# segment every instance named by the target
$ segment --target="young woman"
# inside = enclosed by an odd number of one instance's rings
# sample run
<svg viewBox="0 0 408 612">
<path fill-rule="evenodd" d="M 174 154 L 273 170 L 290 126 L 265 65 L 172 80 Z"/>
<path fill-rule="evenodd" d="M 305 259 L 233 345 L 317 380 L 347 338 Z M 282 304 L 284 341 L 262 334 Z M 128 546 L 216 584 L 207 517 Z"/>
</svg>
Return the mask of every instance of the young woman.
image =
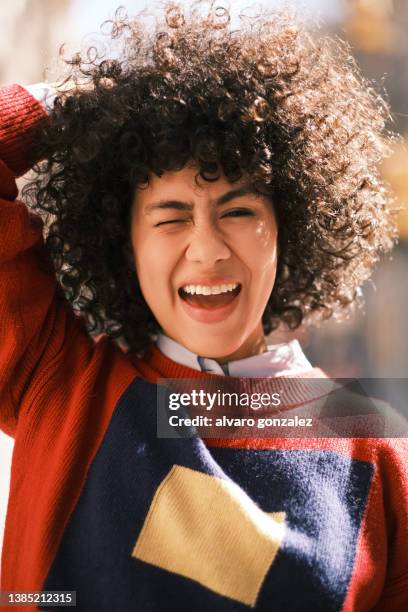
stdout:
<svg viewBox="0 0 408 612">
<path fill-rule="evenodd" d="M 91 50 L 71 60 L 70 89 L 56 92 L 49 85 L 4 87 L 1 92 L 0 319 L 0 425 L 15 441 L 10 494 L 2 560 L 2 590 L 16 592 L 14 602 L 30 601 L 34 610 L 45 602 L 26 593 L 34 591 L 76 591 L 76 607 L 83 611 L 174 610 L 404 610 L 408 602 L 406 441 L 381 439 L 158 439 L 156 432 L 157 380 L 165 378 L 225 379 L 257 391 L 259 378 L 266 376 L 271 389 L 292 391 L 288 377 L 296 377 L 295 398 L 310 401 L 301 380 L 325 375 L 311 366 L 296 342 L 267 345 L 266 336 L 281 324 L 292 329 L 307 321 L 347 312 L 381 252 L 389 251 L 395 238 L 392 204 L 377 169 L 388 148 L 386 104 L 361 78 L 344 45 L 327 40 L 316 42 L 286 12 L 264 13 L 231 28 L 227 10 L 185 13 L 172 3 L 159 19 L 153 34 L 142 21 L 117 14 L 110 33 L 122 49 L 105 58 Z M 35 163 L 36 177 L 25 190 L 26 205 L 18 201 L 15 180 Z"/>
</svg>

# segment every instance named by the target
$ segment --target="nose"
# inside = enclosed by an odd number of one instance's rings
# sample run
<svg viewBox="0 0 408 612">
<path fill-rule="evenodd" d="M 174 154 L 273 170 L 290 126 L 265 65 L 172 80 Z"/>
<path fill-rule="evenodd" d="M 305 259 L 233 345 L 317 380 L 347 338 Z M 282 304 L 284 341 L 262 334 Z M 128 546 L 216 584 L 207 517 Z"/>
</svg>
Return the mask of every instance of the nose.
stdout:
<svg viewBox="0 0 408 612">
<path fill-rule="evenodd" d="M 231 253 L 230 249 L 225 242 L 223 234 L 215 223 L 210 222 L 208 223 L 197 223 L 190 235 L 190 241 L 185 256 L 188 261 L 201 263 L 207 267 L 210 267 L 219 261 L 226 260 L 230 257 Z"/>
</svg>

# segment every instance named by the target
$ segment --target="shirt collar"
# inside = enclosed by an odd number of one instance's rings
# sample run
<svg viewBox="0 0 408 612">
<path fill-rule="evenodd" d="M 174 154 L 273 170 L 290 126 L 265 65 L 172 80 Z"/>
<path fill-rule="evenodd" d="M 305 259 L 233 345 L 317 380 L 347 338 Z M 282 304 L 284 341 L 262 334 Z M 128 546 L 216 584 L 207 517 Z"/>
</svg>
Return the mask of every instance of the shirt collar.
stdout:
<svg viewBox="0 0 408 612">
<path fill-rule="evenodd" d="M 267 346 L 266 352 L 239 360 L 231 361 L 226 364 L 220 364 L 214 359 L 194 354 L 179 343 L 164 334 L 158 334 L 156 344 L 159 350 L 169 358 L 178 363 L 199 371 L 205 371 L 217 374 L 238 377 L 242 376 L 251 377 L 263 377 L 289 375 L 297 374 L 308 371 L 313 368 L 304 354 L 298 340 Z"/>
</svg>

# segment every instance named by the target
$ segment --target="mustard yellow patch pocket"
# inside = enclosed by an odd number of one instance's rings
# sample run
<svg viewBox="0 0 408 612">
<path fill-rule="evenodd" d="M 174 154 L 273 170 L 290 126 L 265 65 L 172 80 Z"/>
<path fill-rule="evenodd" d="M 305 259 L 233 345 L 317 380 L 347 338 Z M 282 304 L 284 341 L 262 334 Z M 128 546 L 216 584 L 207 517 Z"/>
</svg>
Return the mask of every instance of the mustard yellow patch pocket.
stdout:
<svg viewBox="0 0 408 612">
<path fill-rule="evenodd" d="M 283 539 L 285 527 L 285 512 L 265 513 L 250 499 L 242 489 L 232 482 L 181 466 L 175 465 L 158 487 L 143 526 L 132 553 L 133 557 L 195 581 L 219 594 L 253 607 L 267 572 L 274 560 Z"/>
</svg>

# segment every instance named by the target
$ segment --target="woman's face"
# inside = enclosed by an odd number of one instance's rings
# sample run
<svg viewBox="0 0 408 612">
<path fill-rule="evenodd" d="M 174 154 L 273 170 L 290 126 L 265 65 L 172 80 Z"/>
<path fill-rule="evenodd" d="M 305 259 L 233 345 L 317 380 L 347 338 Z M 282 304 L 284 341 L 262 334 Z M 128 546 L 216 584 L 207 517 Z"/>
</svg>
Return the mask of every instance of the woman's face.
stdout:
<svg viewBox="0 0 408 612">
<path fill-rule="evenodd" d="M 132 212 L 131 233 L 137 274 L 142 292 L 146 301 L 165 334 L 196 354 L 224 361 L 244 358 L 262 351 L 264 347 L 262 316 L 274 285 L 277 261 L 277 224 L 271 201 L 266 197 L 252 193 L 243 180 L 231 184 L 223 175 L 215 182 L 208 182 L 200 178 L 196 181 L 197 167 L 189 166 L 180 171 L 167 172 L 160 178 L 152 174 L 148 187 L 136 190 Z"/>
</svg>

